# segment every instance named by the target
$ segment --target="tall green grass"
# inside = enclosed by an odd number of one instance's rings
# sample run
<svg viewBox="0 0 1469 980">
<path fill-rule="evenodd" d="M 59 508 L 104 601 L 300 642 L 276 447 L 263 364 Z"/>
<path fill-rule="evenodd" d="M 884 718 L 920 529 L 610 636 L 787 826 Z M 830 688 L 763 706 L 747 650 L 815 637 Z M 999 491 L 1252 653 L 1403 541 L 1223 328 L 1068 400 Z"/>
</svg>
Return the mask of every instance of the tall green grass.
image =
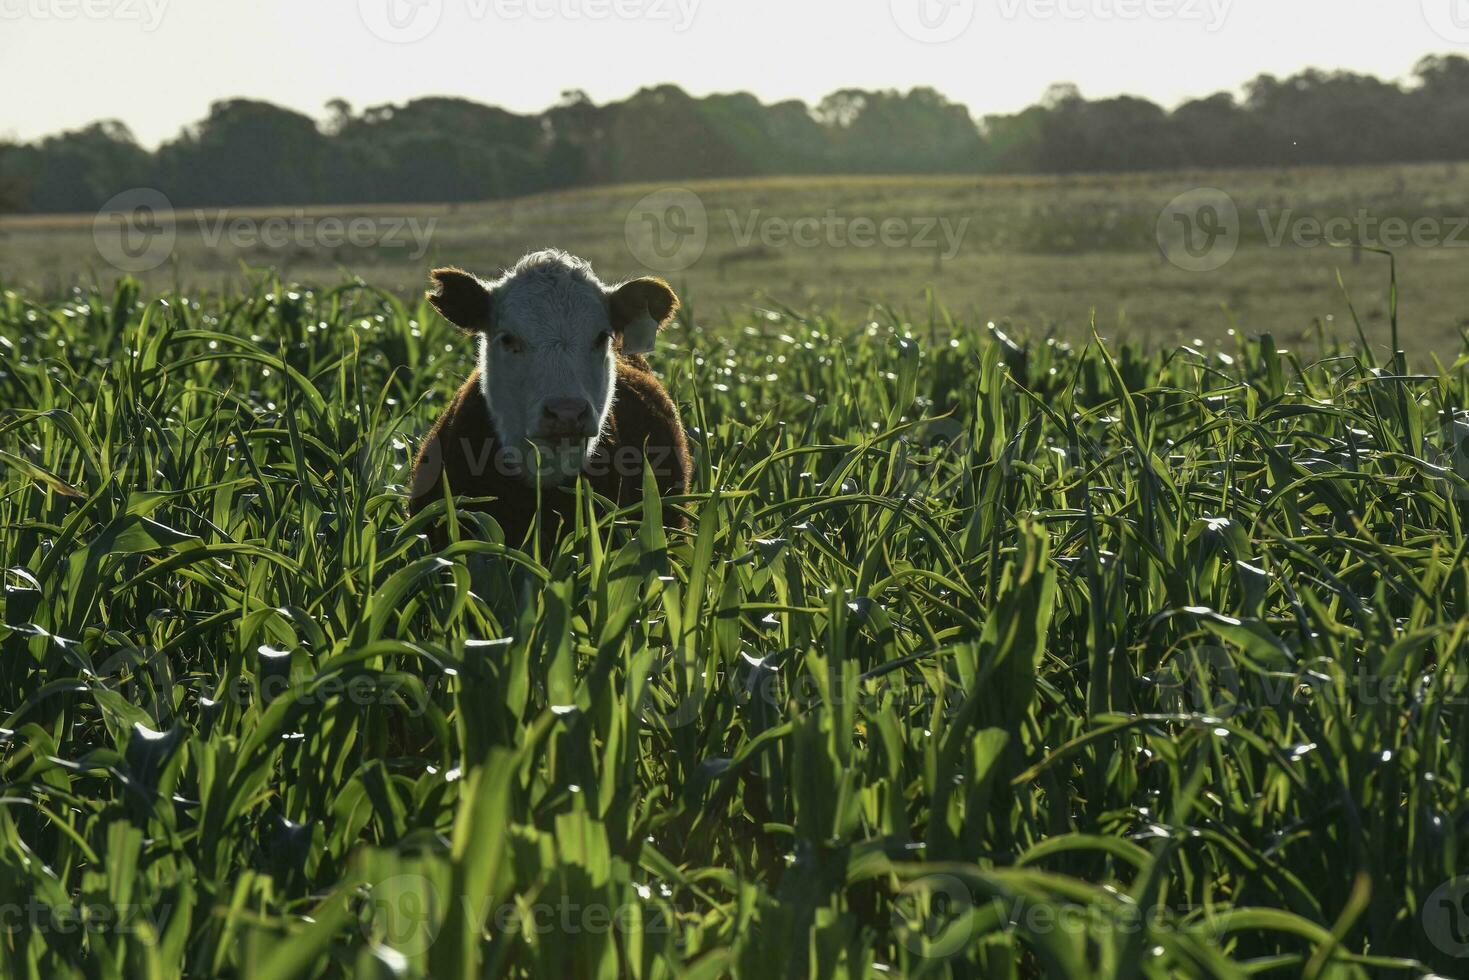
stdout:
<svg viewBox="0 0 1469 980">
<path fill-rule="evenodd" d="M 696 453 L 696 492 L 617 513 L 587 498 L 581 528 L 552 552 L 504 539 L 487 521 L 435 552 L 425 532 L 445 504 L 407 523 L 403 487 L 413 445 L 469 366 L 468 350 L 450 327 L 358 282 L 328 291 L 261 279 L 239 296 L 145 297 L 134 282 L 48 307 L 0 293 L 0 728 L 0 975 L 22 977 L 608 976 L 1362 977 L 1468 973 L 1466 750 L 1469 746 L 1466 372 L 1327 347 L 1281 351 L 1268 335 L 1220 352 L 1015 342 L 973 323 L 832 322 L 785 310 L 674 330 L 656 365 L 682 407 Z M 663 530 L 673 508 L 692 517 L 687 533 Z"/>
</svg>

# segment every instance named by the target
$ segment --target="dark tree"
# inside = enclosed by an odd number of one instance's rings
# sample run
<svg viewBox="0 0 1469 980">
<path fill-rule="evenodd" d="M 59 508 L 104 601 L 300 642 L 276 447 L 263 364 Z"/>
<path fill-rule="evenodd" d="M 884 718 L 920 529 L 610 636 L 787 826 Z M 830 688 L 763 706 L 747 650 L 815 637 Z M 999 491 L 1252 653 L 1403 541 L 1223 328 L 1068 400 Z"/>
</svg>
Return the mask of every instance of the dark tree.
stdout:
<svg viewBox="0 0 1469 980">
<path fill-rule="evenodd" d="M 159 150 L 159 172 L 164 191 L 177 206 L 208 205 L 277 205 L 310 203 L 321 199 L 322 188 L 329 182 L 323 171 L 327 139 L 311 118 L 261 101 L 229 100 L 214 103 L 207 118 Z"/>
<path fill-rule="evenodd" d="M 88 211 L 129 186 L 158 186 L 180 206 L 323 204 L 484 200 L 582 185 L 779 174 L 1056 173 L 1142 171 L 1166 168 L 1353 164 L 1469 159 L 1469 59 L 1455 55 L 1424 58 L 1406 85 L 1348 72 L 1305 71 L 1285 79 L 1263 74 L 1247 84 L 1243 100 L 1225 92 L 1186 102 L 1171 112 L 1147 100 L 1129 96 L 1088 101 L 1073 84 L 1052 85 L 1040 102 L 1018 113 L 987 116 L 981 123 L 930 87 L 900 92 L 841 89 L 811 107 L 796 100 L 767 105 L 745 92 L 695 98 L 672 84 L 643 89 L 624 101 L 597 106 L 584 92 L 570 91 L 544 113 L 526 116 L 459 98 L 428 98 L 355 110 L 346 100 L 330 101 L 323 122 L 267 103 L 241 99 L 215 102 L 208 116 L 150 155 L 118 122 L 104 122 L 28 144 L 0 144 L 0 210 Z"/>
</svg>

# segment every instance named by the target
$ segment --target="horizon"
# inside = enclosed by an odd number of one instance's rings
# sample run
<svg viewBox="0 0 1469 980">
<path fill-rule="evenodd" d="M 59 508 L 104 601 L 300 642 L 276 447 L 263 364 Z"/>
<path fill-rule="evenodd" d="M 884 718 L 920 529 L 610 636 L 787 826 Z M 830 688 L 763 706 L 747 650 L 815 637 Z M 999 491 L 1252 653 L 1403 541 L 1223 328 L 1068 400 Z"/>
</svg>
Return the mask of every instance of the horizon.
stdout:
<svg viewBox="0 0 1469 980">
<path fill-rule="evenodd" d="M 13 106 L 0 121 L 0 138 L 29 142 L 104 120 L 118 119 L 151 151 L 206 115 L 212 102 L 237 98 L 268 102 L 323 121 L 329 100 L 343 98 L 355 108 L 434 97 L 459 98 L 525 114 L 544 112 L 568 90 L 582 90 L 598 105 L 624 100 L 640 89 L 672 83 L 696 98 L 743 91 L 768 104 L 795 99 L 812 106 L 834 91 L 933 88 L 976 118 L 1016 112 L 1038 102 L 1052 85 L 1073 83 L 1088 100 L 1134 95 L 1169 109 L 1221 91 L 1239 95 L 1246 83 L 1264 73 L 1285 78 L 1308 69 L 1354 72 L 1401 84 L 1426 55 L 1469 54 L 1469 28 L 1449 0 L 1422 0 L 1409 17 L 1366 1 L 1300 0 L 1286 9 L 1258 0 L 1002 0 L 982 7 L 974 0 L 885 0 L 848 19 L 752 0 L 738 9 L 708 0 L 331 0 L 316 7 L 290 8 L 281 0 L 238 9 L 205 9 L 195 0 L 0 0 L 0 83 L 17 92 L 28 79 L 54 74 L 55 52 L 63 48 L 92 70 L 68 73 L 40 99 Z M 777 7 L 786 27 L 772 57 L 751 56 L 772 46 L 759 27 Z M 812 42 L 844 52 L 834 72 L 830 59 L 799 57 Z M 138 40 L 171 55 L 138 60 L 131 49 Z M 504 50 L 484 48 L 485 37 L 505 37 Z M 631 58 L 631 52 L 667 50 L 667 57 Z M 1115 57 L 1117 49 L 1147 51 L 1147 57 Z M 205 74 L 209 83 L 178 83 Z"/>
</svg>

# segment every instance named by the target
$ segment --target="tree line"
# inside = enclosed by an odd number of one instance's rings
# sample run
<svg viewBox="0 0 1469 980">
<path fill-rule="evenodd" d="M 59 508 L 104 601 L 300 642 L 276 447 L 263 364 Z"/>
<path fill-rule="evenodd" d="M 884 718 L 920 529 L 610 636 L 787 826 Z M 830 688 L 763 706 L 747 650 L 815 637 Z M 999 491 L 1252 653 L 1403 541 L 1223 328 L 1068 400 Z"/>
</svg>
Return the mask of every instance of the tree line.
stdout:
<svg viewBox="0 0 1469 980">
<path fill-rule="evenodd" d="M 1142 171 L 1194 167 L 1370 164 L 1469 159 L 1469 59 L 1457 55 L 1425 57 L 1404 83 L 1343 71 L 1309 70 L 1285 79 L 1261 74 L 1236 95 L 1226 92 L 1184 103 L 1171 111 L 1140 97 L 1088 100 L 1072 85 L 1055 85 L 1039 103 L 1017 113 L 975 117 L 930 87 L 907 92 L 839 90 L 812 106 L 797 100 L 766 105 L 747 93 L 693 97 L 672 84 L 645 89 L 623 101 L 599 105 L 576 90 L 542 113 L 525 116 L 460 98 L 432 97 L 362 109 L 335 99 L 323 121 L 262 101 L 235 99 L 214 102 L 207 117 L 150 153 L 120 121 L 105 121 L 30 143 L 0 142 L 0 211 L 79 212 L 95 210 L 120 190 L 143 186 L 161 189 L 177 207 L 475 201 L 585 185 L 782 174 L 1058 173 Z"/>
</svg>

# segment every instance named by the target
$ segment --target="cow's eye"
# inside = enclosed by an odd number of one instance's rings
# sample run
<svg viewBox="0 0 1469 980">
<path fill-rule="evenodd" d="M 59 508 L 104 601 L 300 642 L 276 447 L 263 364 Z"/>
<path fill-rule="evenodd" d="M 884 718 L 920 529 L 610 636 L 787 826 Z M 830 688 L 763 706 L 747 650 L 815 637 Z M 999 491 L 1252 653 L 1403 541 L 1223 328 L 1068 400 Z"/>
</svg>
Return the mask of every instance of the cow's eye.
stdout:
<svg viewBox="0 0 1469 980">
<path fill-rule="evenodd" d="M 594 344 L 594 349 L 601 349 L 608 345 L 612 339 L 612 333 L 609 331 L 604 331 L 596 337 Z"/>
<path fill-rule="evenodd" d="M 521 353 L 524 349 L 524 343 L 519 338 L 507 333 L 502 333 L 496 336 L 496 342 L 502 350 L 511 353 Z"/>
</svg>

